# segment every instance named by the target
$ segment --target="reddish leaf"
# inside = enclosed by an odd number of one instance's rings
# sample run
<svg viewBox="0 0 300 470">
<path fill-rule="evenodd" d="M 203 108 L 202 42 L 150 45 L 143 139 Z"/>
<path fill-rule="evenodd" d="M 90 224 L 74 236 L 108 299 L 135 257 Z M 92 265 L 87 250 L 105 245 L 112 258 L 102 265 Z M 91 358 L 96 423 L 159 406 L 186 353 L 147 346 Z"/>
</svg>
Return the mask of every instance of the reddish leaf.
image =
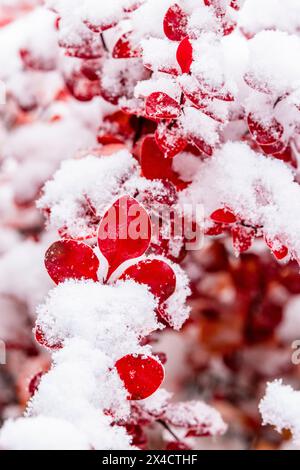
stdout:
<svg viewBox="0 0 300 470">
<path fill-rule="evenodd" d="M 45 334 L 42 329 L 39 325 L 36 325 L 34 332 L 35 338 L 38 343 L 42 346 L 53 351 L 60 350 L 63 346 L 63 345 L 61 341 L 51 341 L 46 339 Z"/>
<path fill-rule="evenodd" d="M 274 144 L 268 145 L 262 145 L 260 146 L 263 151 L 266 155 L 272 155 L 276 154 L 281 153 L 284 151 L 287 146 L 288 145 L 284 142 L 279 140 L 280 141 L 276 141 Z"/>
<path fill-rule="evenodd" d="M 102 33 L 116 26 L 117 25 L 117 21 L 111 21 L 106 23 L 104 22 L 100 24 L 96 24 L 92 23 L 89 21 L 85 20 L 84 23 L 92 32 L 97 33 Z"/>
<path fill-rule="evenodd" d="M 187 139 L 183 136 L 181 130 L 176 122 L 168 124 L 162 122 L 158 126 L 155 135 L 156 142 L 159 147 L 167 158 L 172 158 L 184 150 L 188 143 Z"/>
<path fill-rule="evenodd" d="M 63 282 L 67 279 L 90 279 L 97 281 L 98 279 L 97 274 L 99 267 L 99 261 L 91 247 L 81 242 L 66 239 L 66 240 L 57 241 L 50 246 L 45 255 L 45 265 L 49 275 L 56 284 Z"/>
<path fill-rule="evenodd" d="M 180 83 L 181 88 L 184 94 L 191 102 L 196 108 L 201 109 L 207 106 L 208 99 L 210 99 L 211 94 L 207 90 L 203 90 L 196 78 L 189 76 L 190 77 L 185 77 L 185 81 Z"/>
<path fill-rule="evenodd" d="M 101 252 L 108 261 L 109 267 L 107 277 L 109 278 L 112 273 L 124 262 L 142 256 L 146 251 L 149 246 L 151 238 L 151 221 L 145 209 L 133 198 L 129 196 L 123 196 L 114 203 L 108 210 L 102 219 L 99 229 L 98 238 L 98 245 Z"/>
<path fill-rule="evenodd" d="M 177 61 L 181 68 L 183 74 L 184 73 L 189 73 L 193 60 L 193 50 L 192 45 L 188 37 L 185 37 L 181 42 L 178 47 L 176 55 Z"/>
<path fill-rule="evenodd" d="M 181 181 L 178 175 L 172 168 L 172 160 L 164 157 L 164 155 L 158 146 L 153 136 L 146 136 L 143 141 L 141 151 L 141 156 L 140 160 L 142 171 L 143 176 L 148 179 L 153 180 L 157 179 L 168 180 L 172 182 L 178 189 L 187 186 L 183 181 Z"/>
<path fill-rule="evenodd" d="M 253 113 L 249 113 L 247 120 L 249 129 L 253 137 L 259 145 L 271 145 L 275 143 L 280 140 L 284 132 L 283 127 L 274 117 L 268 125 L 264 125 L 264 123 L 256 119 Z"/>
<path fill-rule="evenodd" d="M 178 117 L 181 113 L 181 109 L 179 104 L 175 100 L 165 93 L 161 92 L 155 92 L 148 96 L 145 104 L 146 112 L 147 116 L 154 119 L 172 119 Z"/>
<path fill-rule="evenodd" d="M 160 362 L 153 358 L 153 357 L 141 355 L 127 355 L 117 361 L 115 365 L 119 375 L 124 384 L 125 387 L 128 392 L 128 400 L 142 400 L 152 395 L 161 385 L 164 379 L 164 369 Z"/>
<path fill-rule="evenodd" d="M 38 389 L 39 386 L 43 375 L 44 375 L 44 372 L 40 372 L 33 376 L 29 383 L 28 387 L 28 391 L 31 397 L 35 394 Z"/>
<path fill-rule="evenodd" d="M 190 138 L 192 142 L 201 152 L 210 157 L 213 155 L 213 147 L 208 144 L 202 139 L 198 137 L 192 136 Z"/>
<path fill-rule="evenodd" d="M 214 222 L 224 224 L 230 224 L 235 223 L 237 219 L 233 212 L 225 208 L 221 209 L 219 209 L 213 212 L 210 216 L 210 217 Z"/>
<path fill-rule="evenodd" d="M 250 73 L 246 73 L 243 78 L 244 78 L 245 83 L 251 88 L 258 92 L 266 94 L 270 94 L 272 93 L 267 83 L 263 83 L 257 79 L 254 75 Z"/>
<path fill-rule="evenodd" d="M 256 233 L 254 229 L 250 227 L 245 227 L 240 225 L 240 226 L 233 227 L 231 231 L 233 239 L 233 243 L 234 249 L 237 253 L 241 253 L 247 251 L 252 245 Z"/>
<path fill-rule="evenodd" d="M 168 424 L 177 428 L 181 428 L 186 430 L 186 436 L 196 436 L 200 437 L 205 436 L 211 436 L 222 435 L 226 430 L 226 426 L 222 419 L 217 411 L 204 403 L 199 401 L 187 401 L 189 402 L 174 403 L 170 403 L 162 419 Z"/>
<path fill-rule="evenodd" d="M 222 234 L 226 229 L 227 228 L 226 225 L 219 223 L 214 223 L 214 224 L 205 230 L 205 235 L 212 236 L 217 236 Z"/>
<path fill-rule="evenodd" d="M 130 5 L 123 7 L 123 11 L 126 13 L 130 13 L 136 10 L 143 4 L 144 0 L 138 0 L 134 1 L 131 1 L 133 2 L 128 4 Z"/>
<path fill-rule="evenodd" d="M 282 244 L 278 238 L 272 239 L 271 239 L 268 237 L 266 237 L 265 240 L 268 247 L 269 247 L 276 259 L 281 260 L 285 258 L 288 254 L 288 248 L 284 245 Z"/>
<path fill-rule="evenodd" d="M 175 292 L 176 286 L 176 277 L 174 272 L 170 265 L 163 261 L 158 259 L 151 259 L 147 260 L 144 260 L 126 269 L 126 271 L 122 274 L 121 279 L 130 278 L 139 283 L 148 285 L 152 294 L 158 297 L 160 303 L 165 301 Z"/>
<path fill-rule="evenodd" d="M 112 53 L 112 57 L 116 59 L 135 58 L 139 57 L 141 56 L 141 52 L 139 48 L 131 43 L 130 36 L 131 38 L 131 32 L 123 34 L 116 43 L 113 49 Z"/>
<path fill-rule="evenodd" d="M 187 15 L 178 4 L 175 4 L 170 7 L 165 15 L 163 25 L 165 34 L 170 40 L 175 41 L 180 41 L 184 39 L 187 35 L 188 17 Z"/>
</svg>

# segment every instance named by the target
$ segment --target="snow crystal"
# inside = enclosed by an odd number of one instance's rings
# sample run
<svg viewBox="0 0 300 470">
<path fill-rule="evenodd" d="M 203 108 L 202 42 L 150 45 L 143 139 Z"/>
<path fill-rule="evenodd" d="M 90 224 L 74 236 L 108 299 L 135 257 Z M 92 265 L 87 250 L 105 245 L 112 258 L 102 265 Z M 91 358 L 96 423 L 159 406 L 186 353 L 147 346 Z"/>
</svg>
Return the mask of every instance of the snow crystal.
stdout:
<svg viewBox="0 0 300 470">
<path fill-rule="evenodd" d="M 281 379 L 267 384 L 266 394 L 260 403 L 259 407 L 263 420 L 263 424 L 269 424 L 276 427 L 278 432 L 288 429 L 292 432 L 294 440 L 299 443 L 300 437 L 300 392 L 296 391 L 289 385 L 284 385 Z"/>
</svg>

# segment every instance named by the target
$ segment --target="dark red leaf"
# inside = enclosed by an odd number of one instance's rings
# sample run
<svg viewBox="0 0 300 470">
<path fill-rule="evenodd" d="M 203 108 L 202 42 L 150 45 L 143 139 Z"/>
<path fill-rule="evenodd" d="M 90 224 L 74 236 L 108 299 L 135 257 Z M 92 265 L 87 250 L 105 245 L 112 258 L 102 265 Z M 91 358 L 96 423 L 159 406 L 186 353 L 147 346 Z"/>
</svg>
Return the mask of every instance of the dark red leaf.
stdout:
<svg viewBox="0 0 300 470">
<path fill-rule="evenodd" d="M 239 225 L 240 226 L 233 227 L 231 231 L 233 239 L 233 243 L 234 249 L 237 253 L 242 253 L 246 251 L 250 248 L 251 248 L 256 233 L 254 229 L 250 227 L 246 227 Z"/>
<path fill-rule="evenodd" d="M 140 48 L 132 44 L 131 39 L 131 33 L 124 33 L 126 34 L 122 35 L 116 43 L 113 49 L 112 53 L 112 57 L 116 59 L 135 58 L 139 57 L 141 56 L 141 52 Z"/>
<path fill-rule="evenodd" d="M 251 133 L 256 142 L 261 145 L 270 145 L 274 144 L 279 140 L 280 140 L 284 132 L 283 126 L 274 118 L 266 125 L 261 121 L 255 117 L 253 113 L 250 113 L 247 118 L 248 126 Z"/>
<path fill-rule="evenodd" d="M 34 332 L 35 338 L 38 343 L 42 346 L 53 351 L 60 350 L 63 346 L 63 345 L 61 341 L 53 341 L 47 340 L 45 334 L 42 329 L 39 325 L 36 325 Z"/>
<path fill-rule="evenodd" d="M 193 50 L 192 45 L 188 37 L 185 37 L 181 42 L 178 47 L 176 55 L 177 61 L 181 68 L 183 74 L 184 73 L 189 73 L 193 60 Z"/>
<path fill-rule="evenodd" d="M 287 146 L 288 145 L 284 142 L 279 140 L 280 141 L 276 141 L 274 144 L 268 145 L 262 145 L 260 146 L 263 151 L 266 155 L 270 155 L 279 154 L 283 152 Z"/>
<path fill-rule="evenodd" d="M 284 245 L 282 244 L 278 238 L 272 239 L 266 237 L 265 240 L 268 247 L 269 247 L 276 259 L 281 260 L 285 258 L 288 254 L 288 248 Z"/>
<path fill-rule="evenodd" d="M 165 15 L 163 25 L 165 34 L 170 40 L 175 41 L 180 41 L 184 39 L 187 35 L 188 17 L 187 15 L 177 3 L 176 3 L 170 7 Z"/>
<path fill-rule="evenodd" d="M 145 209 L 133 198 L 129 196 L 123 196 L 114 203 L 108 210 L 101 221 L 98 234 L 98 245 L 101 252 L 108 262 L 109 266 L 107 277 L 109 278 L 112 273 L 123 263 L 128 260 L 137 258 L 143 255 L 149 246 L 151 238 L 151 221 Z"/>
<path fill-rule="evenodd" d="M 146 113 L 148 117 L 155 119 L 172 119 L 178 117 L 181 113 L 181 108 L 179 104 L 175 100 L 165 93 L 161 92 L 155 92 L 148 96 L 145 105 Z"/>
<path fill-rule="evenodd" d="M 44 372 L 40 372 L 33 376 L 29 383 L 28 388 L 29 393 L 31 397 L 35 394 L 40 384 L 42 377 L 44 374 Z"/>
<path fill-rule="evenodd" d="M 154 137 L 149 135 L 145 137 L 142 144 L 140 162 L 141 163 L 142 173 L 145 178 L 152 180 L 158 179 L 167 180 L 171 181 L 178 189 L 182 188 L 181 189 L 187 185 L 180 179 L 178 174 L 173 170 L 172 165 L 172 159 L 165 158 L 163 153 L 158 146 Z"/>
<path fill-rule="evenodd" d="M 176 122 L 169 124 L 162 122 L 158 126 L 155 135 L 156 142 L 159 147 L 167 158 L 172 158 L 184 150 L 188 143 L 187 138 L 183 136 L 181 130 Z"/>
<path fill-rule="evenodd" d="M 127 355 L 117 361 L 115 365 L 119 375 L 124 384 L 125 387 L 128 392 L 128 400 L 142 400 L 152 395 L 161 385 L 164 379 L 164 369 L 160 362 L 153 358 L 153 357 L 141 355 Z"/>
<path fill-rule="evenodd" d="M 165 301 L 175 292 L 176 286 L 176 276 L 170 265 L 163 261 L 158 259 L 150 259 L 148 260 L 144 260 L 127 268 L 125 272 L 122 274 L 121 279 L 130 278 L 139 283 L 148 285 L 152 294 L 158 298 L 160 303 Z"/>
<path fill-rule="evenodd" d="M 192 142 L 201 152 L 210 157 L 213 155 L 213 147 L 208 144 L 202 139 L 198 137 L 192 136 L 190 136 L 190 138 Z"/>
<path fill-rule="evenodd" d="M 45 265 L 49 275 L 56 284 L 63 282 L 67 279 L 91 279 L 97 282 L 98 278 L 97 274 L 99 267 L 99 261 L 91 247 L 81 242 L 67 239 L 55 242 L 48 249 L 45 256 Z"/>
</svg>

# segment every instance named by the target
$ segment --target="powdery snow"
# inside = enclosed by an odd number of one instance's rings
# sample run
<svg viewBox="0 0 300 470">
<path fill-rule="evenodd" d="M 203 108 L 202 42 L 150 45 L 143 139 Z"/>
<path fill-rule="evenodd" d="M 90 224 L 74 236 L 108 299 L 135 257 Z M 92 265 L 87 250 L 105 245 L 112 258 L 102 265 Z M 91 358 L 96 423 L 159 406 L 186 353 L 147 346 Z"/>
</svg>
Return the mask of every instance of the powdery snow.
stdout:
<svg viewBox="0 0 300 470">
<path fill-rule="evenodd" d="M 263 419 L 264 425 L 269 424 L 276 427 L 277 431 L 281 432 L 286 429 L 290 430 L 292 432 L 294 440 L 300 445 L 300 392 L 295 390 L 289 385 L 284 385 L 281 379 L 268 383 L 265 396 L 260 402 L 259 409 Z"/>
</svg>

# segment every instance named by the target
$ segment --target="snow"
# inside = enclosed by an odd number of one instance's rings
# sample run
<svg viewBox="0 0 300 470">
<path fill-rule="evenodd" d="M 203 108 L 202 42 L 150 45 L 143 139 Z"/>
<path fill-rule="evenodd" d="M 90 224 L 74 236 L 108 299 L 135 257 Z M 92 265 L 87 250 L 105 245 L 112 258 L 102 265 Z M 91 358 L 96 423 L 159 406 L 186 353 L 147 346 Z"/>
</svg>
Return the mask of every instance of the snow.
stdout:
<svg viewBox="0 0 300 470">
<path fill-rule="evenodd" d="M 249 34 L 255 34 L 260 31 L 277 29 L 282 31 L 286 31 L 290 33 L 299 33 L 300 19 L 300 5 L 298 0 L 246 0 L 245 4 L 240 13 L 239 20 L 239 25 Z"/>
<path fill-rule="evenodd" d="M 290 35 L 285 32 L 275 31 L 262 31 L 249 41 L 249 52 L 250 56 L 248 72 L 257 79 L 258 82 L 267 84 L 271 92 L 278 97 L 295 90 L 299 88 L 300 84 L 300 63 L 294 58 L 300 55 L 300 38 L 295 35 Z M 276 51 L 276 53 L 271 53 L 271 51 Z"/>
<path fill-rule="evenodd" d="M 65 420 L 52 418 L 43 416 L 39 416 L 31 419 L 21 418 L 15 421 L 9 420 L 5 423 L 0 433 L 0 442 L 2 449 L 9 450 L 89 450 L 90 446 L 83 433 L 79 431 L 71 424 Z M 41 432 L 41 428 L 47 430 L 47 432 Z"/>
<path fill-rule="evenodd" d="M 81 281 L 69 280 L 50 291 L 45 303 L 38 307 L 37 322 L 41 327 L 50 343 L 67 338 L 80 338 L 103 351 L 115 360 L 125 355 L 130 351 L 143 352 L 139 345 L 139 336 L 146 336 L 159 327 L 154 312 L 156 304 L 153 296 L 148 291 L 146 286 L 139 285 L 131 281 L 119 282 L 115 286 L 104 285 L 90 281 Z"/>
<path fill-rule="evenodd" d="M 263 419 L 263 424 L 269 424 L 275 427 L 278 432 L 281 432 L 286 429 L 290 430 L 292 432 L 294 441 L 300 444 L 300 392 L 295 390 L 289 385 L 283 384 L 282 380 L 277 380 L 269 383 L 268 382 L 265 397 L 260 401 L 259 409 Z"/>
</svg>

